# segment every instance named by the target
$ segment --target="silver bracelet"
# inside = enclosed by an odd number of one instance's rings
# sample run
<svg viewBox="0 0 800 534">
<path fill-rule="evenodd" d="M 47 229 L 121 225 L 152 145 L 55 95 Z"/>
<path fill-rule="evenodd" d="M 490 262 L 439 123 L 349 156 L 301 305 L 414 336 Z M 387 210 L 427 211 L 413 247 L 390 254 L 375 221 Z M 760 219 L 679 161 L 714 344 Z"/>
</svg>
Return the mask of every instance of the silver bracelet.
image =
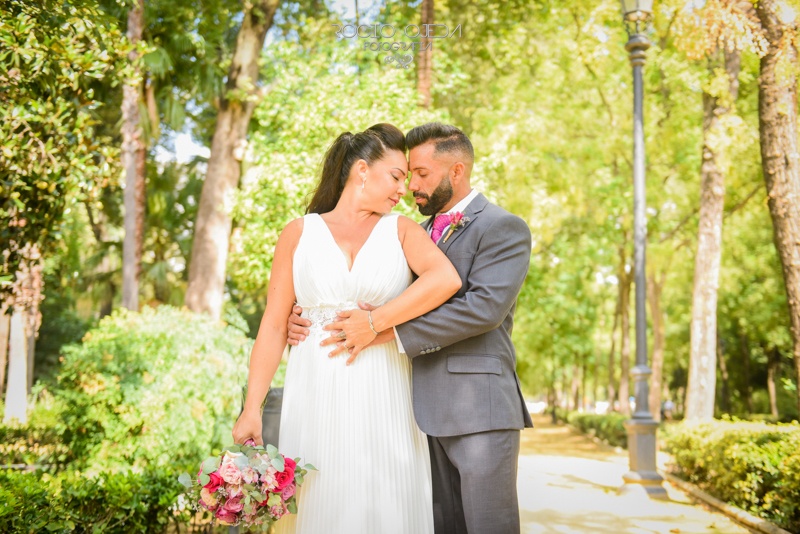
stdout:
<svg viewBox="0 0 800 534">
<path fill-rule="evenodd" d="M 371 315 L 371 311 L 368 311 L 368 316 L 369 326 L 372 331 L 376 336 L 380 334 L 374 329 L 373 323 Z"/>
</svg>

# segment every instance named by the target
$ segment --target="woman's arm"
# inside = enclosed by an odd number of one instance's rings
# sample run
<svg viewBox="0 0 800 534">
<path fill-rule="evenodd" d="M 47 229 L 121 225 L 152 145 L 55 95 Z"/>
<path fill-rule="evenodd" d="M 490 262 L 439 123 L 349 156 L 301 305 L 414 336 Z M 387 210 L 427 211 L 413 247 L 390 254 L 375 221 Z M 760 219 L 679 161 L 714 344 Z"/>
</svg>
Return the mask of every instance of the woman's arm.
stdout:
<svg viewBox="0 0 800 534">
<path fill-rule="evenodd" d="M 276 245 L 267 296 L 267 304 L 250 357 L 248 378 L 247 393 L 243 411 L 233 430 L 234 443 L 242 443 L 249 438 L 253 438 L 257 444 L 261 444 L 261 407 L 279 363 L 286 344 L 287 334 L 287 319 L 291 312 L 295 299 L 295 293 L 293 285 L 293 255 L 303 229 L 303 219 L 296 219 L 284 228 Z"/>
<path fill-rule="evenodd" d="M 400 216 L 398 222 L 398 233 L 408 265 L 419 277 L 397 297 L 386 304 L 371 312 L 372 325 L 376 331 L 381 332 L 429 312 L 445 302 L 461 288 L 461 280 L 455 268 L 422 227 L 407 217 Z M 348 346 L 353 347 L 348 363 L 352 362 L 360 351 L 375 339 L 375 334 L 369 326 L 368 313 L 363 310 L 348 310 L 338 315 L 345 320 L 329 325 L 326 329 L 345 331 Z"/>
</svg>

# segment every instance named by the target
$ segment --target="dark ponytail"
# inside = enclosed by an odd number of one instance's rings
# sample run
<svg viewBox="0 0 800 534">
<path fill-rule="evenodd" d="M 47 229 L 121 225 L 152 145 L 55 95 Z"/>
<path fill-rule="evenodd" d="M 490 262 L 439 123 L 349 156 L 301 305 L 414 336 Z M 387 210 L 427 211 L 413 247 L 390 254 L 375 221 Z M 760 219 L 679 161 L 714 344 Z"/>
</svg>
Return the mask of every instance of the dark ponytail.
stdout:
<svg viewBox="0 0 800 534">
<path fill-rule="evenodd" d="M 333 210 L 340 198 L 353 166 L 358 160 L 363 159 L 370 165 L 379 160 L 390 150 L 397 150 L 405 153 L 406 148 L 404 135 L 399 129 L 389 124 L 383 123 L 374 125 L 363 132 L 353 134 L 347 131 L 338 136 L 326 153 L 319 184 L 305 212 L 322 214 Z"/>
</svg>

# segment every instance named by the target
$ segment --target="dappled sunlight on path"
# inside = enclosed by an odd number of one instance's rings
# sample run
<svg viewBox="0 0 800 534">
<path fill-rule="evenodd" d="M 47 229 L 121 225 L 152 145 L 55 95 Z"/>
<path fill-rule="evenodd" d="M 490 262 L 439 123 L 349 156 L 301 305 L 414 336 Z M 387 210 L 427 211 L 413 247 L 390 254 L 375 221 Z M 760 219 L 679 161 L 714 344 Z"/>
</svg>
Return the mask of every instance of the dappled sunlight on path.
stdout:
<svg viewBox="0 0 800 534">
<path fill-rule="evenodd" d="M 670 501 L 657 501 L 635 495 L 618 495 L 617 490 L 622 483 L 622 476 L 627 470 L 628 452 L 605 445 L 597 444 L 565 425 L 552 425 L 548 417 L 536 417 L 536 428 L 525 430 L 522 435 L 518 482 L 522 528 L 522 533 L 612 533 L 616 534 L 673 533 L 745 533 L 749 531 L 735 524 L 725 516 L 708 510 L 665 482 Z"/>
</svg>

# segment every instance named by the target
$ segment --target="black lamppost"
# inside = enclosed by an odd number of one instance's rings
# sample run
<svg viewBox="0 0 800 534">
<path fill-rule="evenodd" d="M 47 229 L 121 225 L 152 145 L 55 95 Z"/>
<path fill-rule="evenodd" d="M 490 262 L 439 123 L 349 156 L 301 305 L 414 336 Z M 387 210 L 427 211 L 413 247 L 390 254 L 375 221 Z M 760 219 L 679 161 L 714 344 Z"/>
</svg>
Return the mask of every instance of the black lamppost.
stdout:
<svg viewBox="0 0 800 534">
<path fill-rule="evenodd" d="M 649 411 L 649 392 L 648 381 L 651 371 L 648 365 L 647 348 L 646 287 L 645 259 L 646 237 L 645 156 L 643 117 L 643 68 L 650 43 L 645 34 L 652 15 L 653 0 L 622 0 L 622 16 L 629 38 L 626 45 L 633 72 L 634 102 L 634 152 L 633 156 L 634 186 L 634 265 L 635 301 L 636 364 L 632 371 L 635 385 L 635 412 L 625 426 L 628 434 L 629 465 L 630 471 L 623 476 L 625 482 L 621 491 L 644 491 L 647 495 L 657 498 L 668 498 L 662 485 L 663 479 L 657 472 L 656 459 L 656 432 L 658 425 Z"/>
</svg>

